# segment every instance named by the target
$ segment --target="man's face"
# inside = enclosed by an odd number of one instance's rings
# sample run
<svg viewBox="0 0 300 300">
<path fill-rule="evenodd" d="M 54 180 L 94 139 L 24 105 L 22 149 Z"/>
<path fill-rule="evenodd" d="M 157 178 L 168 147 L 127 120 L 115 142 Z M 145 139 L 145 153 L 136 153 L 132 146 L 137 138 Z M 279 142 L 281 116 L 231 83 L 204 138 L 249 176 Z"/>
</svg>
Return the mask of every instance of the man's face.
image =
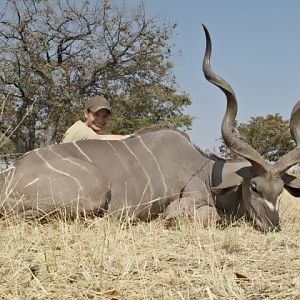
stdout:
<svg viewBox="0 0 300 300">
<path fill-rule="evenodd" d="M 91 128 L 97 133 L 99 133 L 103 130 L 104 130 L 107 124 L 108 120 L 110 116 L 110 112 L 106 109 L 100 109 L 99 111 L 93 112 L 89 110 L 85 111 L 86 124 Z"/>
</svg>

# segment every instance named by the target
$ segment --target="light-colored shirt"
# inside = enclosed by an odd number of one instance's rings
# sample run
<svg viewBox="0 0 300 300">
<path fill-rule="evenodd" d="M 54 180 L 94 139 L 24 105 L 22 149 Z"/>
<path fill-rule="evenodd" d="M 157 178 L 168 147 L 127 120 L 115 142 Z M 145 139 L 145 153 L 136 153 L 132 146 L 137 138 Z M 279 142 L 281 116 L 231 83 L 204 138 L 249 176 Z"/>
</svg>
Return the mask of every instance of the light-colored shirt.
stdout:
<svg viewBox="0 0 300 300">
<path fill-rule="evenodd" d="M 83 122 L 81 121 L 77 121 L 67 130 L 63 137 L 62 143 L 67 143 L 76 141 L 81 140 L 91 139 L 108 140 L 117 140 L 124 139 L 130 137 L 130 135 L 102 135 L 98 134 L 95 132 Z"/>
</svg>

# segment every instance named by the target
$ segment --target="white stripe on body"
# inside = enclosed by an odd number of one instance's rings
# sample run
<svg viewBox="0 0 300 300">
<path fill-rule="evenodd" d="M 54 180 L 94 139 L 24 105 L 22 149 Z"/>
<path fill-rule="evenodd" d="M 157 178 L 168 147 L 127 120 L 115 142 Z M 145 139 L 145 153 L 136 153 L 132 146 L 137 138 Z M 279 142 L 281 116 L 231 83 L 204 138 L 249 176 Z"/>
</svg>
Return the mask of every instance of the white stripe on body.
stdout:
<svg viewBox="0 0 300 300">
<path fill-rule="evenodd" d="M 118 158 L 121 162 L 125 169 L 129 172 L 129 168 L 128 167 L 124 162 L 121 157 L 118 153 L 117 151 L 111 143 L 110 141 L 106 140 L 106 141 L 110 146 L 112 149 L 114 153 Z"/>
<path fill-rule="evenodd" d="M 64 157 L 56 152 L 52 149 L 47 148 L 49 149 L 49 150 L 61 159 L 77 166 L 84 170 L 84 171 L 89 172 L 89 170 L 85 167 L 83 166 L 79 163 L 71 160 L 71 159 Z"/>
<path fill-rule="evenodd" d="M 121 163 L 128 173 L 130 174 L 130 171 L 128 167 L 125 163 L 122 158 L 119 154 L 117 150 L 115 148 L 110 141 L 106 140 L 106 141 L 110 146 L 112 149 L 114 153 L 121 162 Z M 137 192 L 138 190 L 138 189 L 136 181 L 134 179 L 134 183 L 136 190 Z"/>
<path fill-rule="evenodd" d="M 92 162 L 92 161 L 88 155 L 80 148 L 76 142 L 72 142 L 72 143 L 75 147 L 75 149 L 76 147 L 78 151 L 90 162 Z"/>
<path fill-rule="evenodd" d="M 167 192 L 167 187 L 164 176 L 163 175 L 162 171 L 156 158 L 153 153 L 147 146 L 143 141 L 140 136 L 137 136 L 141 143 L 144 147 L 150 154 L 153 158 L 156 164 L 161 176 L 165 191 L 165 195 L 163 196 L 166 196 Z"/>
<path fill-rule="evenodd" d="M 38 177 L 36 178 L 24 186 L 25 187 L 27 187 L 35 183 L 41 179 Z"/>
<path fill-rule="evenodd" d="M 66 176 L 73 179 L 77 184 L 79 188 L 79 189 L 82 193 L 83 189 L 83 188 L 79 180 L 68 173 L 65 172 L 57 169 L 50 165 L 50 164 L 40 153 L 38 148 L 36 151 L 35 149 L 36 154 L 44 161 L 47 167 L 53 171 L 65 176 Z"/>
<path fill-rule="evenodd" d="M 147 179 L 147 183 L 144 189 L 143 194 L 142 193 L 141 199 L 143 198 L 149 184 L 150 192 L 150 199 L 154 198 L 153 197 L 153 186 L 152 188 L 151 180 L 149 175 L 142 164 L 139 159 L 136 155 L 130 148 L 124 140 L 120 140 L 125 146 L 127 149 L 134 157 L 138 162 L 142 169 Z"/>
</svg>

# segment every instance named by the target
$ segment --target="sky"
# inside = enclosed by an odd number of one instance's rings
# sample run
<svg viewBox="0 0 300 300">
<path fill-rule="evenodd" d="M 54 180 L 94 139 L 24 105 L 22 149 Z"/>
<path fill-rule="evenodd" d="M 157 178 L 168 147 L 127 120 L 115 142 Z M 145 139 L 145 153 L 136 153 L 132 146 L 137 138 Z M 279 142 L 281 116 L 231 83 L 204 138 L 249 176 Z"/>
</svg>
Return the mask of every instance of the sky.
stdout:
<svg viewBox="0 0 300 300">
<path fill-rule="evenodd" d="M 211 62 L 213 70 L 227 81 L 233 88 L 237 97 L 238 105 L 237 121 L 245 123 L 252 117 L 278 113 L 287 121 L 294 105 L 300 98 L 300 1 L 296 0 L 162 0 L 144 0 L 146 13 L 178 24 L 173 39 L 176 45 L 174 49 L 176 53 L 173 57 L 174 71 L 179 87 L 179 91 L 186 91 L 190 96 L 193 104 L 184 111 L 195 117 L 191 131 L 188 132 L 193 142 L 204 150 L 216 151 L 220 145 L 217 139 L 221 136 L 220 127 L 226 105 L 226 99 L 223 93 L 216 87 L 206 81 L 202 72 L 202 61 L 205 48 L 205 38 L 201 23 L 205 24 L 210 32 L 213 49 Z M 139 0 L 124 0 L 130 5 L 137 4 Z"/>
</svg>

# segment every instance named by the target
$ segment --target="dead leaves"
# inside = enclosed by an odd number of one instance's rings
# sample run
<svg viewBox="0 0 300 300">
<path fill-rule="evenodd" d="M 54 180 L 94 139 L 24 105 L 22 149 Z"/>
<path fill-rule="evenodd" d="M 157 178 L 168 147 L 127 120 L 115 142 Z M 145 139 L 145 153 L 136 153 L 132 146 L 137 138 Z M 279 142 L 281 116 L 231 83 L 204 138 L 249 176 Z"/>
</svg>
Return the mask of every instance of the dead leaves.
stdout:
<svg viewBox="0 0 300 300">
<path fill-rule="evenodd" d="M 242 283 L 249 282 L 252 280 L 248 279 L 250 278 L 240 273 L 236 272 L 233 274 L 235 274 L 236 282 L 238 283 Z"/>
<path fill-rule="evenodd" d="M 122 300 L 123 298 L 119 292 L 115 289 L 109 289 L 105 291 L 104 290 L 103 294 L 107 299 L 112 300 Z"/>
</svg>

